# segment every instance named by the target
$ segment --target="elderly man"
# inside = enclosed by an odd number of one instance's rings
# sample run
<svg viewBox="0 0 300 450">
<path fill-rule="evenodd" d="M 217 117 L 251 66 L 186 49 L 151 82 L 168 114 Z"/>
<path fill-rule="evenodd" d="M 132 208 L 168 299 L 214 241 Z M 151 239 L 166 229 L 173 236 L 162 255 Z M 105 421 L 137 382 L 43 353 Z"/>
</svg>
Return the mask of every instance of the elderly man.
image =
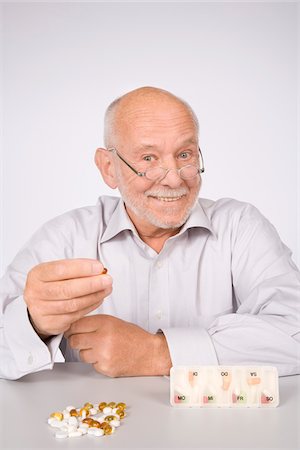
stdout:
<svg viewBox="0 0 300 450">
<path fill-rule="evenodd" d="M 157 88 L 145 87 L 130 92 L 113 102 L 107 110 L 105 120 L 105 148 L 96 149 L 95 162 L 104 180 L 111 188 L 119 190 L 122 198 L 101 196 L 96 206 L 80 208 L 58 217 L 44 225 L 31 239 L 15 258 L 4 276 L 1 286 L 1 313 L 0 332 L 1 364 L 0 377 L 15 379 L 31 372 L 52 368 L 56 361 L 82 361 L 92 364 L 97 371 L 109 376 L 168 375 L 171 366 L 181 364 L 268 364 L 277 366 L 281 375 L 299 373 L 299 324 L 298 320 L 300 275 L 291 258 L 290 252 L 280 240 L 273 226 L 251 205 L 230 199 L 214 201 L 198 198 L 204 167 L 198 139 L 198 121 L 192 109 L 187 103 L 168 92 Z M 102 273 L 105 266 L 109 273 Z"/>
</svg>

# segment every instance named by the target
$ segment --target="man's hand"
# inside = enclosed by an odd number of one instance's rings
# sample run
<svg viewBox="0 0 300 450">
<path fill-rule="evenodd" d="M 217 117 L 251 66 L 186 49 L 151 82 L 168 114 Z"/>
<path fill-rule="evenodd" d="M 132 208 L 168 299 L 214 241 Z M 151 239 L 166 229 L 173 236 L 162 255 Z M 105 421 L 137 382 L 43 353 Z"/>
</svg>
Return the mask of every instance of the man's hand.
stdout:
<svg viewBox="0 0 300 450">
<path fill-rule="evenodd" d="M 41 338 L 66 332 L 71 324 L 95 309 L 101 305 L 103 301 L 112 291 L 112 278 L 108 275 L 101 275 L 104 266 L 98 261 L 93 259 L 71 259 L 69 260 L 59 260 L 40 264 L 34 267 L 28 274 L 24 294 L 24 299 L 27 305 L 30 318 L 33 326 Z"/>
<path fill-rule="evenodd" d="M 172 365 L 166 340 L 163 334 L 152 334 L 133 324 L 119 319 L 109 315 L 90 315 L 92 316 L 84 317 L 73 323 L 69 330 L 65 333 L 65 337 L 68 338 L 70 347 L 80 351 L 80 357 L 83 362 L 91 363 L 98 372 L 112 377 L 127 376 L 160 375 L 168 375 Z"/>
</svg>

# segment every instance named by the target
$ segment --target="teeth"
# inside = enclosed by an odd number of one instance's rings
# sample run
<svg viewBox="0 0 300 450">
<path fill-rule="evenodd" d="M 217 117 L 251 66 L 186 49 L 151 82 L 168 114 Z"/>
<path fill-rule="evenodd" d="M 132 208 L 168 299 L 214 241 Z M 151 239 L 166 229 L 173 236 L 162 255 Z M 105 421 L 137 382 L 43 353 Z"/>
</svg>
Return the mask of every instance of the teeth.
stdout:
<svg viewBox="0 0 300 450">
<path fill-rule="evenodd" d="M 179 199 L 183 197 L 158 197 L 156 198 L 162 201 L 170 202 L 179 200 Z"/>
</svg>

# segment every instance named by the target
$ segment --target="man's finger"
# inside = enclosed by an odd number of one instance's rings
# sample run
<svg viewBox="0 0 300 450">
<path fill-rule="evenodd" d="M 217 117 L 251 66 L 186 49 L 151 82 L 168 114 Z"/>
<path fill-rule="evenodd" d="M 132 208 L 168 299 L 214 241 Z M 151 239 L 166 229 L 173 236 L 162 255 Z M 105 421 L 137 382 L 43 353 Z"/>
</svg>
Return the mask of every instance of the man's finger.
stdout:
<svg viewBox="0 0 300 450">
<path fill-rule="evenodd" d="M 82 362 L 90 364 L 95 364 L 97 363 L 97 359 L 94 351 L 92 350 L 94 349 L 83 349 L 85 350 L 80 350 L 79 354 Z"/>
<path fill-rule="evenodd" d="M 40 312 L 42 309 L 42 314 L 45 316 L 53 315 L 53 316 L 57 315 L 68 314 L 75 312 L 80 311 L 91 306 L 95 304 L 102 304 L 106 296 L 108 296 L 110 292 L 109 290 L 93 293 L 85 296 L 62 300 L 42 300 L 39 304 Z"/>
<path fill-rule="evenodd" d="M 54 281 L 40 284 L 38 292 L 38 295 L 41 300 L 56 300 L 73 299 L 77 297 L 82 297 L 94 293 L 103 291 L 111 288 L 112 284 L 112 278 L 108 275 L 101 275 L 95 276 L 84 277 L 59 281 Z"/>
<path fill-rule="evenodd" d="M 75 322 L 73 322 L 71 326 L 67 331 L 65 334 L 66 339 L 67 338 L 72 334 L 85 333 L 90 333 L 97 330 L 99 327 L 100 322 L 102 319 L 105 320 L 106 315 L 98 314 L 100 315 L 93 315 L 85 317 L 83 317 Z"/>
<path fill-rule="evenodd" d="M 85 277 L 102 274 L 104 268 L 102 263 L 95 259 L 77 258 L 79 259 L 68 259 L 53 261 L 46 262 L 40 264 L 34 268 L 35 272 L 35 276 L 42 281 L 54 281 Z"/>
<path fill-rule="evenodd" d="M 82 350 L 86 349 L 93 348 L 94 344 L 93 342 L 94 338 L 94 334 L 93 332 L 89 332 L 87 333 L 74 334 L 68 337 L 69 344 L 72 349 Z"/>
</svg>

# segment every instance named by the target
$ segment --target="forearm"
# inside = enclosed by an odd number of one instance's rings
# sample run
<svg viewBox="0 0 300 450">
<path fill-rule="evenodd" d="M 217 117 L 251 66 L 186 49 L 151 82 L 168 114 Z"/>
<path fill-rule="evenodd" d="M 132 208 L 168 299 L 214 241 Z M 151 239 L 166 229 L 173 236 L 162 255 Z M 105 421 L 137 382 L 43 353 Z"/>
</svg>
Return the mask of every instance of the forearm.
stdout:
<svg viewBox="0 0 300 450">
<path fill-rule="evenodd" d="M 218 318 L 210 328 L 209 333 L 218 358 L 219 364 L 223 365 L 230 364 L 251 364 L 272 365 L 276 366 L 280 375 L 290 375 L 300 373 L 300 366 L 299 362 L 300 350 L 300 333 L 294 333 L 296 330 L 283 323 L 285 319 L 275 316 L 271 316 L 243 314 L 233 314 Z"/>
</svg>

